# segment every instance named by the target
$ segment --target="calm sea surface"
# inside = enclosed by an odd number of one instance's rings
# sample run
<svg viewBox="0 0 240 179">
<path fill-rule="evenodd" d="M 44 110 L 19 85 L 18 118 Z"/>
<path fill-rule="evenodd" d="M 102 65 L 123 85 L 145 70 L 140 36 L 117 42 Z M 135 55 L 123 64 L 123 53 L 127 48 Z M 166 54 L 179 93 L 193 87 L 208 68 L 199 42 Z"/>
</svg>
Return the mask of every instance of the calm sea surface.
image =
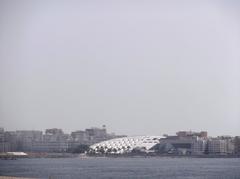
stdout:
<svg viewBox="0 0 240 179">
<path fill-rule="evenodd" d="M 16 176 L 23 177 L 46 178 L 56 179 L 59 178 L 68 179 L 87 178 L 91 179 L 92 178 L 104 179 L 109 178 L 144 178 L 181 179 L 240 179 L 240 158 L 230 159 L 224 159 L 216 158 L 218 159 L 195 158 L 88 158 L 84 159 L 76 158 L 62 158 L 60 159 L 29 159 L 7 160 L 0 160 L 0 176 Z"/>
</svg>

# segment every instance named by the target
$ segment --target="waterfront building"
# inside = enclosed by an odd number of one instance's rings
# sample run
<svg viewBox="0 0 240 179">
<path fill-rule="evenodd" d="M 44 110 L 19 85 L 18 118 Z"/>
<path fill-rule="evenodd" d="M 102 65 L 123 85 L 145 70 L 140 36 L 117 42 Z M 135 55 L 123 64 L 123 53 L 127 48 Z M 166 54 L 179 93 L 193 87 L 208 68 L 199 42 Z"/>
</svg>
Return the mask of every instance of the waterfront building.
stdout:
<svg viewBox="0 0 240 179">
<path fill-rule="evenodd" d="M 88 138 L 88 141 L 93 144 L 101 141 L 107 140 L 107 132 L 105 127 L 103 128 L 99 128 L 93 127 L 95 128 L 86 129 L 85 131 Z"/>
<path fill-rule="evenodd" d="M 207 138 L 207 132 L 195 132 L 189 131 L 191 132 L 185 131 L 181 131 L 176 133 L 178 135 L 171 136 L 167 136 L 166 134 L 166 138 L 161 139 L 160 143 L 155 147 L 156 152 L 161 154 L 165 154 L 184 155 L 201 155 L 205 154 L 207 143 L 206 136 Z"/>
<path fill-rule="evenodd" d="M 0 128 L 0 152 L 4 152 L 5 150 L 5 143 L 4 132 L 4 128 Z"/>
<path fill-rule="evenodd" d="M 156 152 L 164 154 L 164 153 L 168 154 L 172 154 L 181 155 L 191 154 L 192 137 L 188 137 L 172 136 L 168 136 L 165 138 L 161 139 L 160 143 L 155 147 Z"/>
<path fill-rule="evenodd" d="M 15 131 L 6 131 L 4 132 L 5 144 L 5 151 L 9 152 L 13 152 L 18 150 L 18 143 L 17 136 Z"/>
<path fill-rule="evenodd" d="M 33 142 L 32 151 L 37 152 L 66 152 L 68 149 L 68 142 L 64 141 L 40 141 L 36 142 Z"/>
<path fill-rule="evenodd" d="M 42 139 L 41 141 L 37 141 L 33 142 L 32 151 L 39 152 L 66 152 L 68 149 L 68 142 L 70 139 L 70 135 L 66 134 L 62 131 L 62 129 L 53 128 L 51 129 L 46 129 Z"/>
<path fill-rule="evenodd" d="M 42 131 L 32 130 L 17 130 L 16 133 L 17 137 L 22 139 L 23 140 L 30 141 L 35 140 L 33 141 L 38 141 L 42 140 Z"/>
<path fill-rule="evenodd" d="M 16 130 L 17 146 L 18 151 L 32 151 L 32 148 L 33 142 L 37 141 L 41 141 L 42 139 L 42 131 L 30 130 L 18 130 L 17 132 Z"/>
<path fill-rule="evenodd" d="M 101 142 L 90 146 L 90 153 L 101 154 L 120 154 L 129 153 L 135 150 L 147 152 L 151 152 L 151 150 L 155 145 L 159 143 L 160 139 L 164 137 L 161 136 L 135 136 L 133 137 L 129 137 L 117 138 Z"/>
<path fill-rule="evenodd" d="M 75 150 L 78 146 L 83 144 L 84 145 L 89 145 L 93 144 L 89 141 L 89 138 L 86 132 L 85 131 L 77 130 L 79 131 L 75 131 L 71 133 L 70 137 L 69 146 L 68 146 L 70 151 L 71 151 Z"/>
<path fill-rule="evenodd" d="M 211 154 L 226 154 L 227 152 L 227 144 L 225 140 L 216 138 L 211 138 L 213 139 L 209 139 L 208 142 L 208 153 Z"/>
<path fill-rule="evenodd" d="M 233 138 L 229 136 L 220 136 L 216 138 L 209 138 L 208 141 L 208 153 L 211 154 L 234 154 L 235 147 L 234 144 L 234 138 Z"/>
<path fill-rule="evenodd" d="M 72 132 L 71 135 L 72 143 L 81 144 L 91 145 L 99 142 L 111 139 L 118 137 L 124 137 L 122 136 L 118 136 L 113 133 L 109 134 L 108 134 L 105 126 L 101 128 L 94 127 L 92 128 L 85 129 L 85 131 L 80 131 L 82 130 Z"/>
<path fill-rule="evenodd" d="M 75 131 L 71 133 L 71 135 L 72 143 L 81 144 L 89 144 L 90 142 L 89 138 L 90 140 L 90 138 L 88 134 L 87 135 L 86 131 L 84 131 L 78 130 L 80 131 Z"/>
<path fill-rule="evenodd" d="M 101 127 L 103 128 L 96 128 L 96 127 L 85 129 L 85 131 L 80 131 L 82 130 L 72 132 L 71 135 L 71 139 L 68 144 L 69 150 L 72 151 L 78 147 L 78 146 L 83 144 L 84 145 L 93 145 L 93 144 L 108 140 L 115 138 L 126 137 L 125 135 L 116 135 L 113 133 L 107 133 L 106 126 Z"/>
<path fill-rule="evenodd" d="M 240 136 L 236 136 L 234 139 L 234 153 L 240 155 Z"/>
<path fill-rule="evenodd" d="M 52 128 L 54 129 L 47 129 L 45 130 L 45 134 L 43 136 L 43 141 L 52 142 L 58 142 L 58 141 L 60 142 L 68 140 L 70 136 L 69 135 L 64 133 L 62 130 L 63 129 Z"/>
<path fill-rule="evenodd" d="M 194 155 L 202 155 L 206 153 L 207 145 L 207 140 L 204 138 L 197 137 L 193 138 L 191 146 L 191 154 Z"/>
</svg>

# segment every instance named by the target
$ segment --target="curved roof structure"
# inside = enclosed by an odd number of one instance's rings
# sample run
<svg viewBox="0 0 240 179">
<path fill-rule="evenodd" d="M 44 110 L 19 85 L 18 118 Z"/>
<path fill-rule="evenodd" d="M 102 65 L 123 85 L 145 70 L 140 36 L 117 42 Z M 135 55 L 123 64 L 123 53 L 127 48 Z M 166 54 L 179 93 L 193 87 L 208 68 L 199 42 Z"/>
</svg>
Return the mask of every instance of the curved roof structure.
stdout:
<svg viewBox="0 0 240 179">
<path fill-rule="evenodd" d="M 143 149 L 146 151 L 150 149 L 157 144 L 158 144 L 160 139 L 164 137 L 160 136 L 135 136 L 133 137 L 129 137 L 117 138 L 109 140 L 94 144 L 95 145 L 90 146 L 90 148 L 93 152 L 98 153 L 125 153 L 130 152 L 134 149 L 139 148 L 139 149 Z"/>
</svg>

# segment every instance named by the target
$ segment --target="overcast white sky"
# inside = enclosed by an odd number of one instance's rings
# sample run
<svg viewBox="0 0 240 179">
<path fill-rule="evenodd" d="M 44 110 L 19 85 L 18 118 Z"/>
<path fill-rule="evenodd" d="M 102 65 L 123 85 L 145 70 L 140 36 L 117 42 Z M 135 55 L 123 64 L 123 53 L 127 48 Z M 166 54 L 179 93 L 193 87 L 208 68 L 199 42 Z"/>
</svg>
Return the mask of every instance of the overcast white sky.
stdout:
<svg viewBox="0 0 240 179">
<path fill-rule="evenodd" d="M 47 128 L 58 127 L 67 132 L 105 124 L 110 131 L 120 134 L 135 135 L 143 134 L 160 135 L 165 133 L 172 134 L 179 130 L 205 130 L 214 136 L 223 134 L 240 135 L 240 1 L 227 0 L 223 1 L 180 1 L 126 0 L 110 1 L 100 0 L 72 1 L 49 1 L 45 0 L 27 1 L 0 0 L 0 124 L 5 130 L 28 129 L 42 130 Z"/>
</svg>

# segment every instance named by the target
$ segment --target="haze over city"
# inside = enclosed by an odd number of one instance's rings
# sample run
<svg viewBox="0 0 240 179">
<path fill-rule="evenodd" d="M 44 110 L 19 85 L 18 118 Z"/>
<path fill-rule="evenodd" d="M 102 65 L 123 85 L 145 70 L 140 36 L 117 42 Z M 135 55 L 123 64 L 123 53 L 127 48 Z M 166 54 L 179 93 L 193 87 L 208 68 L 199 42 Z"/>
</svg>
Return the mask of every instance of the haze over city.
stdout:
<svg viewBox="0 0 240 179">
<path fill-rule="evenodd" d="M 0 6 L 0 126 L 7 130 L 26 129 L 42 130 L 54 127 L 61 128 L 67 132 L 87 128 L 93 126 L 100 127 L 104 124 L 110 132 L 129 135 L 154 135 L 171 134 L 181 130 L 206 131 L 213 136 L 226 134 L 235 136 L 240 135 L 240 46 L 240 2 L 231 0 L 227 1 L 170 1 L 117 1 L 73 1 L 69 2 L 45 1 L 13 1 L 1 0 Z"/>
</svg>

